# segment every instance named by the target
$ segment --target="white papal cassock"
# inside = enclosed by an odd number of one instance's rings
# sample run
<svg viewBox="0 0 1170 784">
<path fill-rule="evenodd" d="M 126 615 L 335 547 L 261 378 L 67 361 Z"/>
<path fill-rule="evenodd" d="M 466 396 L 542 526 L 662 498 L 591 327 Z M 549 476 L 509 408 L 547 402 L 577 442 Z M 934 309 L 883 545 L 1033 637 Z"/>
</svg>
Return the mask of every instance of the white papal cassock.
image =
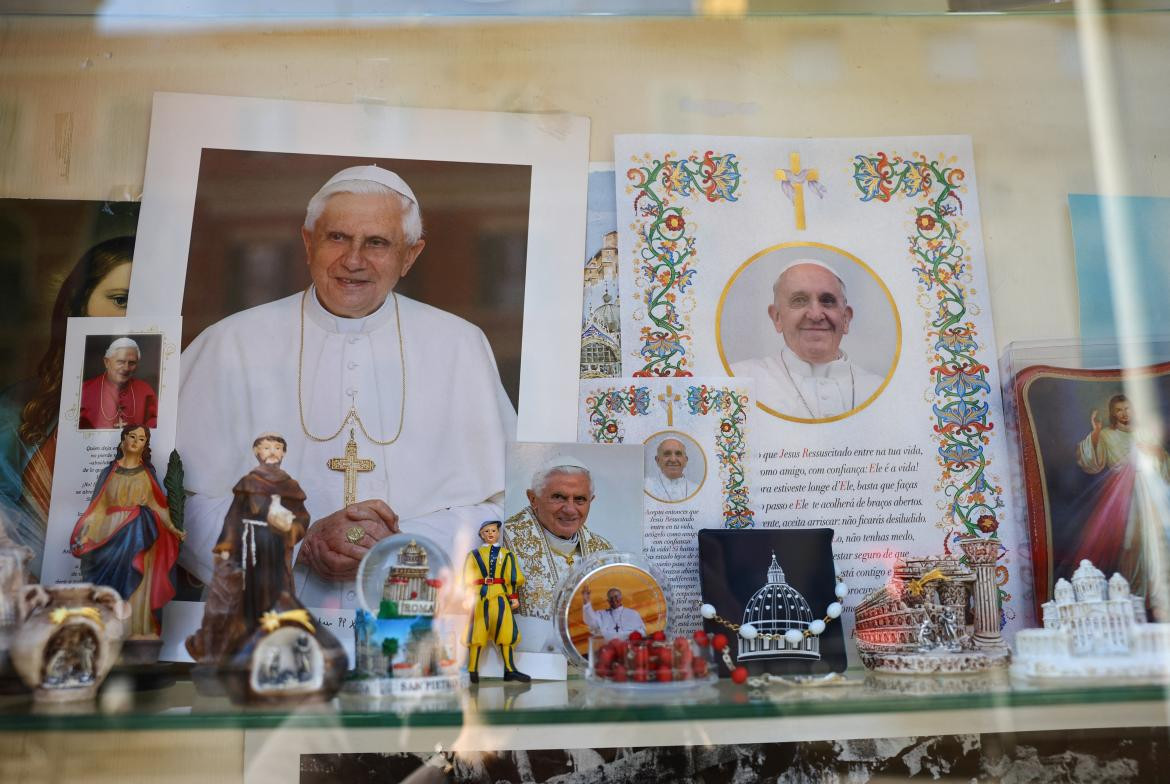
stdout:
<svg viewBox="0 0 1170 784">
<path fill-rule="evenodd" d="M 371 437 L 384 441 L 393 437 L 399 425 L 402 381 L 395 303 L 400 307 L 406 370 L 405 416 L 401 436 L 390 446 L 375 445 L 354 425 L 359 457 L 374 459 L 377 468 L 357 476 L 357 500 L 382 499 L 398 513 L 404 533 L 420 533 L 437 541 L 456 565 L 474 544 L 481 521 L 500 518 L 503 493 L 505 444 L 515 436 L 516 414 L 502 387 L 491 348 L 479 328 L 451 314 L 404 297 L 389 297 L 378 311 L 361 319 L 340 318 L 323 309 L 312 289 L 304 301 L 304 350 L 300 375 L 305 425 L 314 436 L 332 436 L 354 403 Z M 189 499 L 186 517 L 187 536 L 179 561 L 206 583 L 211 579 L 211 552 L 232 499 L 231 488 L 255 463 L 251 442 L 264 431 L 276 431 L 289 442 L 283 468 L 300 483 L 308 498 L 307 507 L 314 522 L 342 508 L 343 475 L 326 467 L 329 459 L 343 456 L 351 425 L 327 443 L 306 437 L 298 409 L 298 363 L 302 293 L 231 315 L 201 333 L 182 354 L 177 448 L 184 462 Z M 355 606 L 354 583 L 329 583 L 299 565 L 295 576 L 300 600 L 312 608 L 346 608 Z"/>
<path fill-rule="evenodd" d="M 603 637 L 607 639 L 627 639 L 632 632 L 637 632 L 645 636 L 646 628 L 641 617 L 635 610 L 626 607 L 608 608 L 597 610 L 589 603 L 582 606 L 583 619 L 591 634 Z"/>
<path fill-rule="evenodd" d="M 669 503 L 679 502 L 687 499 L 697 491 L 698 485 L 684 475 L 676 479 L 671 479 L 664 476 L 656 466 L 652 469 L 648 469 L 649 474 L 646 478 L 644 484 L 644 491 L 653 498 L 659 501 Z"/>
<path fill-rule="evenodd" d="M 819 419 L 837 416 L 865 403 L 882 385 L 884 378 L 868 371 L 852 361 L 842 352 L 839 358 L 828 363 L 814 364 L 804 361 L 785 344 L 777 355 L 743 360 L 731 364 L 731 374 L 736 377 L 753 377 L 756 381 L 756 401 L 782 415 L 803 419 Z"/>
</svg>

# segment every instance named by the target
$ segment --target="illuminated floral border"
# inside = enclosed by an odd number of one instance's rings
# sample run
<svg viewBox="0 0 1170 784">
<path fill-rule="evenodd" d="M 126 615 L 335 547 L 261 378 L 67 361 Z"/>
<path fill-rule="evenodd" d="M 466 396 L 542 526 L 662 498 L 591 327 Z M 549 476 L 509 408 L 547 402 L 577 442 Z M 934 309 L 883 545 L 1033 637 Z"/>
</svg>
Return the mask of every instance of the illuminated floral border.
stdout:
<svg viewBox="0 0 1170 784">
<path fill-rule="evenodd" d="M 641 347 L 638 353 L 645 364 L 631 375 L 638 377 L 691 376 L 692 360 L 687 357 L 687 347 L 693 340 L 685 315 L 678 309 L 678 300 L 694 282 L 696 255 L 695 225 L 686 219 L 689 212 L 675 202 L 702 194 L 708 202 L 737 202 L 736 192 L 741 182 L 738 162 L 733 153 L 718 155 L 707 151 L 701 156 L 696 152 L 681 160 L 671 152 L 659 159 L 648 153 L 631 158 L 636 165 L 627 171 L 627 192 L 634 193 L 633 209 L 638 222 L 633 227 L 638 236 L 634 269 L 636 290 L 634 296 L 645 304 L 645 312 L 650 324 L 641 328 Z"/>
<path fill-rule="evenodd" d="M 716 438 L 717 453 L 724 494 L 723 514 L 725 528 L 744 528 L 754 526 L 754 513 L 748 503 L 749 488 L 746 480 L 744 466 L 746 447 L 743 430 L 748 402 L 747 396 L 735 390 L 702 386 L 688 387 L 686 400 L 691 414 L 704 416 L 713 412 L 721 418 Z"/>
<path fill-rule="evenodd" d="M 949 539 L 972 535 L 996 539 L 1004 504 L 1001 487 L 989 473 L 990 461 L 985 451 L 994 423 L 990 421 L 988 367 L 975 356 L 983 349 L 975 323 L 968 318 L 967 285 L 971 279 L 971 261 L 961 235 L 967 224 L 962 220 L 962 184 L 966 176 L 953 157 L 933 160 L 916 153 L 907 158 L 881 152 L 853 157 L 853 178 L 863 201 L 890 202 L 896 194 L 913 200 L 914 233 L 908 236 L 908 249 L 927 326 L 926 341 L 935 401 L 932 407 L 940 477 L 934 491 L 943 493 L 948 502 L 945 515 Z M 1008 567 L 999 564 L 996 569 L 1003 607 L 1011 597 L 1003 588 L 1009 577 Z"/>
<path fill-rule="evenodd" d="M 700 385 L 687 387 L 686 403 L 691 414 L 698 416 L 716 415 L 720 417 L 715 440 L 717 458 L 724 496 L 723 505 L 724 526 L 728 528 L 754 527 L 754 513 L 749 504 L 749 490 L 745 470 L 747 447 L 744 432 L 748 403 L 748 396 L 737 390 Z M 647 386 L 598 387 L 585 396 L 585 405 L 590 425 L 590 438 L 596 443 L 624 443 L 625 434 L 622 419 L 628 416 L 644 416 L 649 414 L 650 390 Z"/>
<path fill-rule="evenodd" d="M 621 419 L 625 416 L 648 415 L 651 394 L 647 386 L 630 386 L 621 388 L 611 387 L 594 391 L 586 397 L 586 409 L 591 427 L 589 431 L 594 442 L 604 444 L 623 443 L 625 434 Z"/>
</svg>

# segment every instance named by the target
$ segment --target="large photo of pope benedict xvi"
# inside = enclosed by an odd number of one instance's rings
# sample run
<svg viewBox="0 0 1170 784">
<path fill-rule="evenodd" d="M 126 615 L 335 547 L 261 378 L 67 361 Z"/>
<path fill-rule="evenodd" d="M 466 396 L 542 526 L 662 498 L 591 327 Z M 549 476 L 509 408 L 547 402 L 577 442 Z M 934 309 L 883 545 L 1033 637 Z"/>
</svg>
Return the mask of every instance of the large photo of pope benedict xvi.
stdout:
<svg viewBox="0 0 1170 784">
<path fill-rule="evenodd" d="M 515 435 L 531 173 L 530 166 L 204 149 L 200 165 L 183 304 L 184 328 L 177 445 L 187 471 L 187 530 L 181 563 L 205 581 L 212 575 L 212 550 L 232 498 L 232 486 L 251 468 L 249 444 L 262 432 L 279 432 L 288 442 L 283 468 L 304 488 L 312 522 L 295 555 L 295 580 L 300 600 L 310 607 L 343 610 L 355 606 L 354 578 L 361 559 L 378 540 L 399 533 L 420 533 L 443 545 L 453 560 L 470 547 L 481 521 L 502 518 L 505 443 Z"/>
</svg>

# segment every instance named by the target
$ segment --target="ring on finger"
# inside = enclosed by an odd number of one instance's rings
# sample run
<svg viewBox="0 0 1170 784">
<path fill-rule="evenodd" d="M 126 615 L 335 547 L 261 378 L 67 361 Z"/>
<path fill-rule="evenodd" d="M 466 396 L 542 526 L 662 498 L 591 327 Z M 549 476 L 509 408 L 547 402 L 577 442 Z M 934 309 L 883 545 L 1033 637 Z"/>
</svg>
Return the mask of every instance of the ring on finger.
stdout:
<svg viewBox="0 0 1170 784">
<path fill-rule="evenodd" d="M 358 544 L 366 534 L 365 529 L 360 526 L 352 526 L 346 530 L 345 534 L 346 540 L 352 544 Z"/>
</svg>

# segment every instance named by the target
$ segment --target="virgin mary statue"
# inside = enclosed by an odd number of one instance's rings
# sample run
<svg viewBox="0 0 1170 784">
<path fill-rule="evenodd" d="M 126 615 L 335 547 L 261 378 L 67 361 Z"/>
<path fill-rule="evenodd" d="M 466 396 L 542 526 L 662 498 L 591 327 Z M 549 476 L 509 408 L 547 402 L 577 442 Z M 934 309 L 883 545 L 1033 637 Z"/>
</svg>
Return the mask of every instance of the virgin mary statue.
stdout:
<svg viewBox="0 0 1170 784">
<path fill-rule="evenodd" d="M 129 425 L 123 429 L 115 458 L 98 477 L 91 501 L 77 523 L 71 537 L 71 551 L 81 562 L 81 572 L 86 581 L 115 588 L 126 599 L 131 608 L 130 637 L 157 637 L 161 632 L 161 609 L 175 594 L 174 570 L 184 533 L 172 525 L 166 496 L 157 479 L 150 461 L 150 431 L 142 425 Z"/>
</svg>

